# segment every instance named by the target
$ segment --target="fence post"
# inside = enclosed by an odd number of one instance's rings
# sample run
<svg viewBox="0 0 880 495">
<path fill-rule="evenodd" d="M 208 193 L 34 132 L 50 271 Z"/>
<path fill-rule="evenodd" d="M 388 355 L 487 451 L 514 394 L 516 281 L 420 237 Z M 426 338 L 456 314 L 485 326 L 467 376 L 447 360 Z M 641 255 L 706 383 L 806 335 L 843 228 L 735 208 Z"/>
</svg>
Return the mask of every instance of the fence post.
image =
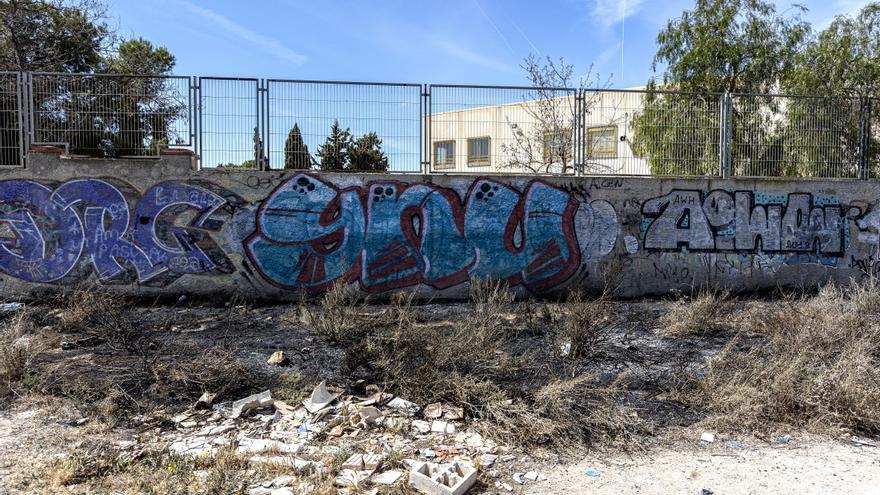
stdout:
<svg viewBox="0 0 880 495">
<path fill-rule="evenodd" d="M 719 158 L 720 176 L 724 179 L 729 179 L 731 175 L 731 152 L 732 130 L 732 99 L 730 94 L 726 92 L 720 96 L 720 133 Z"/>
<path fill-rule="evenodd" d="M 196 109 L 196 145 L 196 152 L 198 165 L 197 169 L 201 170 L 203 166 L 203 111 L 201 87 L 202 82 L 201 77 L 197 76 L 196 75 L 194 83 L 195 109 Z"/>
<path fill-rule="evenodd" d="M 430 125 L 430 86 L 422 83 L 420 91 L 420 138 L 420 168 L 422 174 L 429 174 L 431 170 L 431 153 L 432 153 L 429 133 Z"/>
<path fill-rule="evenodd" d="M 26 131 L 27 121 L 25 116 L 26 108 L 26 92 L 24 86 L 24 82 L 25 78 L 23 73 L 19 72 L 16 75 L 17 124 L 18 128 L 19 152 L 19 165 L 25 166 L 28 147 L 26 141 L 27 129 Z"/>
<path fill-rule="evenodd" d="M 574 162 L 572 166 L 575 177 L 583 174 L 584 164 L 583 158 L 584 150 L 584 143 L 582 137 L 582 128 L 586 119 L 585 120 L 584 96 L 583 89 L 579 88 L 575 90 L 574 99 L 574 128 L 572 131 L 574 142 Z"/>
<path fill-rule="evenodd" d="M 870 157 L 871 135 L 871 122 L 872 98 L 868 97 L 862 97 L 860 104 L 860 134 L 859 157 L 859 179 L 866 180 L 870 177 Z"/>
<path fill-rule="evenodd" d="M 265 79 L 261 79 L 259 83 L 262 114 L 261 134 L 263 139 L 263 156 L 264 162 L 261 170 L 271 170 L 271 148 L 269 122 L 269 84 Z"/>
</svg>

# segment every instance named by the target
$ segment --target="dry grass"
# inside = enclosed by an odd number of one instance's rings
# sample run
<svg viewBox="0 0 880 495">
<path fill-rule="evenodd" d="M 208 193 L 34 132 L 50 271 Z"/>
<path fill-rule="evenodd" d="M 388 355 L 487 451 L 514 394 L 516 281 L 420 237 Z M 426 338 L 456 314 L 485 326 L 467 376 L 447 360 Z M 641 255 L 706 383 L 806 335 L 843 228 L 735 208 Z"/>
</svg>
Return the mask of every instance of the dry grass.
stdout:
<svg viewBox="0 0 880 495">
<path fill-rule="evenodd" d="M 605 443 L 623 443 L 633 440 L 634 435 L 650 433 L 650 425 L 622 404 L 620 399 L 623 391 L 618 382 L 602 387 L 592 376 L 582 375 L 575 378 L 558 378 L 535 390 L 529 392 L 527 396 L 513 401 L 501 397 L 487 406 L 486 416 L 490 419 L 486 433 L 500 439 L 509 444 L 522 445 L 533 445 L 548 444 L 558 447 L 587 444 L 591 445 Z"/>
<path fill-rule="evenodd" d="M 256 474 L 243 458 L 237 456 L 232 449 L 222 451 L 216 455 L 193 458 L 180 456 L 164 451 L 148 451 L 136 459 L 121 454 L 106 443 L 88 442 L 69 455 L 46 466 L 29 487 L 29 493 L 53 494 L 70 491 L 75 485 L 75 493 L 133 493 L 175 495 L 185 495 L 193 493 L 217 495 L 243 495 L 248 493 L 247 485 L 256 479 Z"/>
<path fill-rule="evenodd" d="M 780 423 L 805 427 L 814 431 L 836 431 L 840 428 L 871 434 L 880 433 L 880 287 L 874 280 L 864 284 L 844 288 L 828 286 L 813 296 L 790 297 L 779 302 L 753 305 L 742 320 L 743 334 L 734 339 L 717 358 L 710 361 L 707 375 L 693 379 L 692 387 L 683 394 L 694 407 L 705 407 L 711 415 L 709 421 L 736 429 L 767 430 Z M 742 348 L 741 339 L 747 333 L 755 333 L 764 338 L 758 344 Z"/>
<path fill-rule="evenodd" d="M 28 309 L 5 317 L 0 323 L 0 398 L 13 394 L 17 394 L 21 382 L 26 380 L 33 372 L 35 358 L 38 352 L 37 345 L 32 337 L 36 330 L 28 315 Z"/>
<path fill-rule="evenodd" d="M 367 300 L 362 298 L 357 290 L 340 282 L 335 282 L 321 297 L 317 307 L 308 303 L 303 296 L 297 309 L 297 315 L 288 317 L 289 321 L 302 324 L 312 332 L 329 342 L 334 343 L 354 340 L 378 323 L 376 317 L 367 311 Z"/>
<path fill-rule="evenodd" d="M 382 324 L 347 349 L 346 366 L 349 372 L 362 365 L 372 371 L 375 379 L 390 391 L 421 404 L 440 401 L 462 405 L 470 416 L 486 419 L 491 426 L 486 434 L 522 445 L 584 443 L 627 437 L 642 426 L 620 404 L 616 386 L 603 386 L 591 377 L 580 376 L 572 379 L 563 369 L 551 370 L 533 350 L 518 351 L 512 343 L 523 334 L 522 313 L 525 308 L 538 307 L 533 303 L 515 304 L 513 295 L 504 284 L 477 281 L 472 287 L 473 310 L 462 318 L 439 325 L 420 325 L 409 295 L 396 296 Z M 573 294 L 570 308 L 549 310 L 544 306 L 535 318 L 525 317 L 525 325 L 529 337 L 543 337 L 544 345 L 553 345 L 567 338 L 571 359 L 585 354 L 610 321 L 611 306 L 606 299 L 590 300 L 580 294 Z M 548 335 L 542 323 L 559 328 Z"/>
<path fill-rule="evenodd" d="M 56 302 L 59 307 L 59 330 L 64 333 L 76 333 L 95 338 L 118 350 L 135 351 L 138 344 L 143 338 L 145 332 L 129 319 L 122 316 L 131 303 L 127 298 L 113 294 L 99 287 L 88 285 L 82 285 L 60 294 Z"/>
<path fill-rule="evenodd" d="M 592 299 L 579 290 L 575 290 L 570 293 L 566 303 L 557 307 L 552 318 L 554 331 L 554 353 L 560 358 L 567 360 L 576 360 L 584 357 L 600 346 L 610 329 L 618 320 L 614 312 L 614 306 L 608 297 L 604 294 L 596 298 Z"/>
<path fill-rule="evenodd" d="M 151 387 L 156 394 L 164 397 L 193 402 L 204 392 L 216 393 L 218 398 L 232 398 L 250 389 L 253 385 L 253 378 L 250 372 L 244 365 L 230 350 L 215 346 L 203 350 L 195 347 L 183 344 L 179 349 L 155 363 L 151 368 L 153 374 Z"/>
<path fill-rule="evenodd" d="M 667 312 L 659 318 L 657 331 L 659 335 L 672 336 L 705 335 L 731 328 L 729 318 L 735 307 L 735 302 L 729 291 L 725 290 L 721 291 L 704 290 L 691 297 L 680 297 L 669 305 Z"/>
</svg>

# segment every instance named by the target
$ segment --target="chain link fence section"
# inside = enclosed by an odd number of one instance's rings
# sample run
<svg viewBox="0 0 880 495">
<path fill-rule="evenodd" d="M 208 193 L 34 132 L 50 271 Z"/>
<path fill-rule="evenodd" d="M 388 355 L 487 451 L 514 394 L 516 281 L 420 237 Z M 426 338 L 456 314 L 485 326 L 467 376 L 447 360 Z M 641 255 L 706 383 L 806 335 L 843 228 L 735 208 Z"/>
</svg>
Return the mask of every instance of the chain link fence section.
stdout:
<svg viewBox="0 0 880 495">
<path fill-rule="evenodd" d="M 670 176 L 706 176 L 713 177 L 721 175 L 722 147 L 722 119 L 723 95 L 714 93 L 705 94 L 665 91 L 617 90 L 603 90 L 591 95 L 592 103 L 586 103 L 588 129 L 607 125 L 616 126 L 618 133 L 618 167 L 607 172 L 612 174 Z M 587 134 L 586 143 L 587 150 L 596 148 L 601 143 Z M 588 151 L 588 160 L 595 160 L 592 154 Z"/>
<path fill-rule="evenodd" d="M 259 80 L 254 78 L 236 78 L 202 77 L 198 79 L 198 150 L 201 168 L 226 168 L 263 169 L 266 157 L 263 138 L 261 134 Z"/>
<path fill-rule="evenodd" d="M 445 85 L 430 85 L 429 89 L 428 128 L 428 149 L 431 173 L 504 173 L 540 175 L 570 175 L 575 173 L 579 153 L 577 137 L 580 129 L 580 103 L 577 90 L 569 88 L 501 87 Z"/>
<path fill-rule="evenodd" d="M 30 144 L 65 145 L 73 155 L 100 157 L 155 157 L 164 146 L 192 148 L 203 168 L 225 167 L 258 170 L 307 169 L 315 171 L 556 175 L 606 175 L 739 177 L 880 178 L 879 114 L 877 99 L 763 94 L 703 94 L 658 90 L 627 90 L 412 84 L 173 76 L 0 72 L 0 167 L 23 166 Z"/>
<path fill-rule="evenodd" d="M 339 171 L 414 173 L 421 172 L 422 130 L 422 86 L 415 84 L 341 82 L 325 82 L 271 79 L 266 81 L 267 113 L 269 164 L 272 169 L 301 169 L 313 167 L 320 170 Z"/>
<path fill-rule="evenodd" d="M 0 72 L 0 167 L 16 167 L 23 166 L 24 151 L 22 92 L 21 75 L 17 73 Z"/>
<path fill-rule="evenodd" d="M 733 177 L 793 177 L 858 178 L 862 143 L 862 107 L 860 99 L 848 98 L 775 95 L 757 95 L 731 94 L 732 112 L 730 151 Z"/>
<path fill-rule="evenodd" d="M 191 103 L 190 78 L 183 76 L 154 76 L 33 73 L 30 80 L 30 117 L 32 140 L 35 144 L 67 144 L 71 154 L 103 157 L 155 157 L 162 146 L 191 146 Z"/>
</svg>

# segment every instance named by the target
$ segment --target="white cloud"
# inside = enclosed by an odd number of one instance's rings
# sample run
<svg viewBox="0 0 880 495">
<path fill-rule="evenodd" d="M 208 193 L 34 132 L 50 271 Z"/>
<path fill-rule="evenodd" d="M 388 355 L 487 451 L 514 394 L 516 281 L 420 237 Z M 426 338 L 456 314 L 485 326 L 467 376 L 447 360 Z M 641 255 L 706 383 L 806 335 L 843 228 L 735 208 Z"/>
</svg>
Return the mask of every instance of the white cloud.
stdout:
<svg viewBox="0 0 880 495">
<path fill-rule="evenodd" d="M 230 19 L 212 10 L 198 6 L 187 1 L 183 1 L 182 4 L 187 10 L 211 22 L 217 27 L 277 57 L 297 65 L 301 65 L 307 61 L 307 57 L 285 46 L 280 42 L 274 39 L 250 30 Z"/>
<path fill-rule="evenodd" d="M 595 21 L 605 27 L 610 27 L 620 23 L 627 18 L 637 14 L 641 9 L 646 0 L 593 0 L 592 14 L 595 18 Z"/>
<path fill-rule="evenodd" d="M 484 55 L 470 49 L 445 37 L 433 37 L 431 40 L 435 47 L 444 52 L 448 55 L 461 60 L 493 70 L 505 72 L 516 72 L 515 68 L 508 64 L 501 61 Z"/>
</svg>

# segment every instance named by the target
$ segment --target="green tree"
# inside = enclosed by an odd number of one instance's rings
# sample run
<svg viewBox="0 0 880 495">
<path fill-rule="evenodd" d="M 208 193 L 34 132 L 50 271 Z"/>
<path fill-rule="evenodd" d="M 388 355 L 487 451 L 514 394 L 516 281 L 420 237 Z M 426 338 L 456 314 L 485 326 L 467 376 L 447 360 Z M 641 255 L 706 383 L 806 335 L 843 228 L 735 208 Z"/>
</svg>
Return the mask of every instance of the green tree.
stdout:
<svg viewBox="0 0 880 495">
<path fill-rule="evenodd" d="M 35 137 L 38 142 L 68 142 L 73 153 L 101 156 L 154 155 L 157 146 L 178 143 L 186 137 L 176 135 L 174 123 L 186 116 L 186 95 L 174 89 L 167 79 L 156 77 L 90 77 L 63 75 L 71 73 L 161 76 L 170 74 L 175 64 L 174 56 L 165 47 L 156 47 L 145 39 L 120 40 L 106 22 L 106 8 L 100 0 L 0 0 L 0 66 L 3 70 L 57 72 L 61 75 L 35 75 L 33 92 L 36 124 L 39 131 Z M 9 136 L 11 142 L 17 142 L 18 134 Z M 3 130 L 14 128 L 0 123 Z"/>
<path fill-rule="evenodd" d="M 293 127 L 289 132 L 288 136 L 285 142 L 284 153 L 284 169 L 309 169 L 312 164 L 312 158 L 309 153 L 308 148 L 305 144 L 300 130 L 296 122 Z"/>
<path fill-rule="evenodd" d="M 76 132 L 68 139 L 74 151 L 105 156 L 140 155 L 154 155 L 156 146 L 179 143 L 184 137 L 175 134 L 174 122 L 186 116 L 186 97 L 163 76 L 172 72 L 176 59 L 165 47 L 157 47 L 145 39 L 138 38 L 124 41 L 111 53 L 104 58 L 97 72 L 104 74 L 115 74 L 119 77 L 71 78 L 66 82 L 62 76 L 56 79 L 62 98 L 67 98 L 66 103 L 79 105 L 78 112 L 73 112 L 65 119 L 70 129 L 94 129 L 91 133 Z"/>
<path fill-rule="evenodd" d="M 319 148 L 317 153 L 320 169 L 324 171 L 343 171 L 347 168 L 349 161 L 348 151 L 351 144 L 351 134 L 348 128 L 342 129 L 337 119 L 331 127 L 330 134 Z"/>
<path fill-rule="evenodd" d="M 92 72 L 101 65 L 106 51 L 115 45 L 116 40 L 114 32 L 104 21 L 106 16 L 103 4 L 93 0 L 0 0 L 0 69 L 10 71 L 83 72 Z"/>
<path fill-rule="evenodd" d="M 800 172 L 826 176 L 843 175 L 852 176 L 861 153 L 861 117 L 867 114 L 867 98 L 880 96 L 880 3 L 874 2 L 864 7 L 856 17 L 839 16 L 806 47 L 793 71 L 788 72 L 783 80 L 783 87 L 788 93 L 828 96 L 822 99 L 797 99 L 787 110 L 786 114 L 790 137 L 787 153 L 797 158 L 799 163 L 813 164 L 810 168 Z M 872 136 L 869 159 L 878 167 L 878 140 Z M 870 115 L 872 129 L 880 129 L 880 109 L 873 108 Z M 802 146 L 804 139 L 821 140 L 825 136 L 821 146 Z M 810 129 L 810 136 L 797 130 Z M 840 138 L 830 142 L 827 137 L 836 136 Z"/>
<path fill-rule="evenodd" d="M 369 132 L 352 142 L 348 152 L 350 161 L 350 171 L 365 172 L 385 172 L 388 168 L 388 158 L 382 150 L 382 141 L 375 132 Z"/>
<path fill-rule="evenodd" d="M 670 21 L 657 37 L 658 48 L 652 66 L 667 65 L 659 82 L 652 77 L 647 88 L 702 93 L 698 95 L 663 93 L 650 94 L 644 99 L 643 110 L 633 117 L 633 148 L 637 155 L 647 158 L 653 174 L 714 174 L 718 172 L 720 96 L 704 94 L 729 92 L 768 93 L 777 88 L 783 75 L 794 67 L 810 32 L 810 26 L 800 17 L 805 8 L 796 6 L 779 15 L 772 4 L 761 0 L 697 0 L 694 9 L 682 13 L 681 17 Z M 755 97 L 744 112 L 734 107 L 733 161 L 749 168 L 778 164 L 766 156 L 778 139 L 759 125 L 760 112 L 750 111 L 767 103 L 767 98 Z"/>
<path fill-rule="evenodd" d="M 100 4 L 87 1 L 78 2 L 54 0 L 0 0 L 0 71 L 49 71 L 56 72 L 91 71 L 100 65 L 103 51 L 114 43 L 113 33 L 103 21 L 104 9 Z M 13 146 L 19 144 L 18 120 L 15 112 L 0 112 L 0 142 L 9 143 L 0 150 L 0 164 L 10 165 L 19 163 L 19 152 Z M 14 76 L 3 76 L 1 82 L 0 109 L 13 109 L 17 107 L 16 96 L 17 87 Z"/>
</svg>

